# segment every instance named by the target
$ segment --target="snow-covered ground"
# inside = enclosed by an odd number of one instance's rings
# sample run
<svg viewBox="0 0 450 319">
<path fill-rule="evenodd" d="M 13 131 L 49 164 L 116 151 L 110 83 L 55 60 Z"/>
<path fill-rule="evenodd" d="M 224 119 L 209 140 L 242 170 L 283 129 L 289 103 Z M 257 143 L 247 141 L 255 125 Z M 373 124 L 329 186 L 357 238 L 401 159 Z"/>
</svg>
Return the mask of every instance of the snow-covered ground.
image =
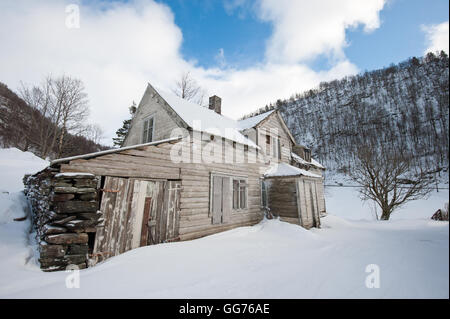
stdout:
<svg viewBox="0 0 450 319">
<path fill-rule="evenodd" d="M 409 214 L 410 218 L 379 222 L 368 220 L 349 220 L 331 214 L 322 219 L 322 228 L 308 231 L 300 227 L 275 220 L 266 220 L 252 227 L 244 227 L 192 241 L 164 244 L 140 248 L 110 259 L 94 267 L 80 271 L 80 288 L 66 288 L 66 279 L 69 273 L 63 272 L 45 273 L 40 271 L 32 243 L 29 239 L 29 221 L 15 222 L 11 219 L 23 216 L 26 202 L 22 194 L 17 192 L 8 194 L 0 193 L 0 298 L 449 298 L 449 223 L 429 220 L 429 212 L 443 206 L 432 199 L 425 200 L 423 206 L 428 210 L 419 217 Z M 352 195 L 334 193 L 327 201 L 327 209 L 337 214 L 344 212 L 365 213 L 358 201 L 341 208 L 337 197 L 348 202 Z M 12 177 L 12 169 L 16 162 L 4 160 L 4 150 L 0 150 L 1 165 L 0 172 L 1 187 L 17 191 L 9 186 L 20 184 L 12 180 L 8 183 L 3 179 Z M 379 270 L 380 288 L 366 288 L 366 278 L 375 274 L 366 272 L 366 266 L 375 264 Z M 21 162 L 20 153 L 16 152 L 16 160 Z M 22 167 L 24 171 L 29 171 L 29 167 Z"/>
<path fill-rule="evenodd" d="M 328 212 L 340 217 L 351 220 L 365 220 L 372 221 L 376 219 L 375 214 L 375 206 L 373 201 L 361 201 L 359 197 L 358 188 L 346 187 L 333 187 L 325 187 L 326 205 Z M 438 191 L 434 190 L 429 194 L 427 199 L 412 201 L 405 204 L 393 212 L 390 218 L 391 220 L 410 219 L 428 219 L 439 209 L 444 209 L 445 203 L 449 203 L 449 193 L 448 184 L 443 186 Z M 380 209 L 377 207 L 378 216 L 380 216 Z"/>
</svg>

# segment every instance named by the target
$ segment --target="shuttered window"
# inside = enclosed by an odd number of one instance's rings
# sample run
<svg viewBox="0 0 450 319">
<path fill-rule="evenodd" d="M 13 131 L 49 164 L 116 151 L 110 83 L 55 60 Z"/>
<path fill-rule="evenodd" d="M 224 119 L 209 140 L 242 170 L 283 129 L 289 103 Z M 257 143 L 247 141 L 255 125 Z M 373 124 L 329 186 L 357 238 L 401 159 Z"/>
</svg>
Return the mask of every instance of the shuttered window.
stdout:
<svg viewBox="0 0 450 319">
<path fill-rule="evenodd" d="M 144 120 L 143 131 L 143 143 L 148 143 L 153 141 L 153 137 L 154 121 L 154 117 L 151 117 Z"/>
<path fill-rule="evenodd" d="M 247 184 L 245 180 L 241 179 L 233 179 L 233 209 L 246 209 L 247 207 Z"/>
</svg>

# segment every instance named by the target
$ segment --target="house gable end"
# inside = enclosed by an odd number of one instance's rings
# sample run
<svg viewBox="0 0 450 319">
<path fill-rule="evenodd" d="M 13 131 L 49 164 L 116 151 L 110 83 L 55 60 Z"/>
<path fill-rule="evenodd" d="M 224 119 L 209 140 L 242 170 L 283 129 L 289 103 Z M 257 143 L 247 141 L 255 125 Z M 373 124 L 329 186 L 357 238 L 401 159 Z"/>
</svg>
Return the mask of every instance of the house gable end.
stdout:
<svg viewBox="0 0 450 319">
<path fill-rule="evenodd" d="M 170 138 L 174 128 L 188 128 L 188 126 L 181 118 L 160 95 L 148 82 L 147 87 L 136 111 L 136 113 L 131 123 L 130 129 L 125 139 L 123 146 L 129 146 L 144 143 L 143 138 L 143 124 L 146 118 L 154 117 L 153 140 L 161 140 Z"/>
</svg>

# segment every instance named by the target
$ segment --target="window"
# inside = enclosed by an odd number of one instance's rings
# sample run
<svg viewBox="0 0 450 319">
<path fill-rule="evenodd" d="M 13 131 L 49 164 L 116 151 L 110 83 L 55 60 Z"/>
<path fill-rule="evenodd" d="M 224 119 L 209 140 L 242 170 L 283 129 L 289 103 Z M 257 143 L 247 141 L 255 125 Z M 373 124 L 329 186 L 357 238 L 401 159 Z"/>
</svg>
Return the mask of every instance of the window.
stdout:
<svg viewBox="0 0 450 319">
<path fill-rule="evenodd" d="M 233 179 L 233 209 L 246 209 L 247 207 L 247 184 L 245 180 L 241 179 Z"/>
<path fill-rule="evenodd" d="M 143 143 L 148 143 L 153 141 L 154 120 L 154 117 L 150 117 L 144 120 L 143 129 Z"/>
<path fill-rule="evenodd" d="M 266 183 L 263 181 L 261 181 L 261 206 L 263 207 L 267 207 L 267 194 Z"/>
<path fill-rule="evenodd" d="M 266 154 L 269 155 L 271 151 L 271 147 L 270 145 L 271 139 L 270 135 L 266 135 Z"/>
<path fill-rule="evenodd" d="M 305 156 L 305 160 L 308 162 L 311 162 L 311 152 L 310 150 L 305 148 L 304 151 Z"/>
<path fill-rule="evenodd" d="M 282 160 L 281 159 L 281 145 L 280 138 L 277 139 L 278 149 L 278 159 Z"/>
<path fill-rule="evenodd" d="M 281 149 L 280 138 L 278 137 L 272 137 L 272 157 L 276 158 L 281 159 Z"/>
</svg>

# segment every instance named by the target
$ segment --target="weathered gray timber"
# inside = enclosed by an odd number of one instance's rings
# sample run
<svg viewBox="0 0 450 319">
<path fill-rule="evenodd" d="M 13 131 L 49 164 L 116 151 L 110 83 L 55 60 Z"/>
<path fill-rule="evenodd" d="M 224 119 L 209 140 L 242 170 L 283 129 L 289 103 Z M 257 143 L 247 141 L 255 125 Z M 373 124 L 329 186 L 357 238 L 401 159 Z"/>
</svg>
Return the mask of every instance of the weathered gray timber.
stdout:
<svg viewBox="0 0 450 319">
<path fill-rule="evenodd" d="M 268 189 L 268 197 L 269 207 L 272 214 L 280 217 L 281 220 L 299 225 L 308 229 L 312 227 L 320 227 L 320 203 L 317 178 L 310 178 L 303 176 L 299 177 L 285 177 L 271 178 L 266 180 L 266 184 Z"/>
</svg>

